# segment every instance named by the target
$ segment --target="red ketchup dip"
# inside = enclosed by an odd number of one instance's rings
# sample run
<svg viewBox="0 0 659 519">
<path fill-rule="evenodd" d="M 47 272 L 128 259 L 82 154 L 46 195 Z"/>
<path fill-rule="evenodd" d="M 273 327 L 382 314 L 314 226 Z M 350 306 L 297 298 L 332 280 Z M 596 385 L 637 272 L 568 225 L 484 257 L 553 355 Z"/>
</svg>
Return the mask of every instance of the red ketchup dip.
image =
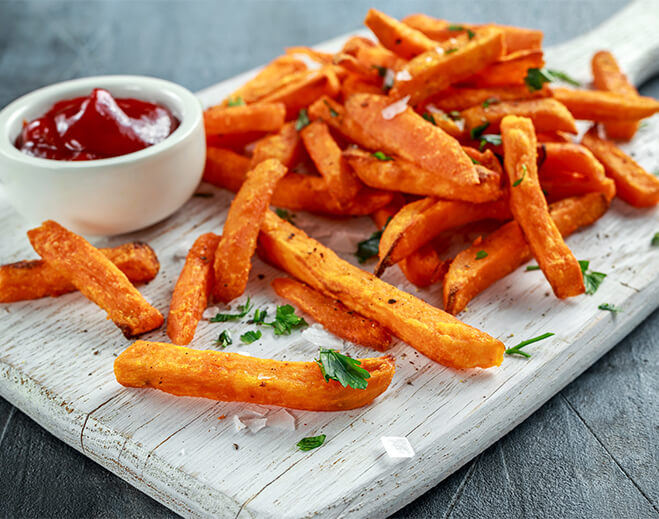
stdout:
<svg viewBox="0 0 659 519">
<path fill-rule="evenodd" d="M 179 122 L 166 107 L 132 98 L 115 99 L 107 90 L 97 88 L 87 97 L 82 97 L 57 102 L 46 114 L 25 124 L 15 143 L 17 148 L 28 155 L 49 159 L 69 161 L 94 160 L 119 156 L 131 153 L 161 142 L 178 128 Z"/>
</svg>

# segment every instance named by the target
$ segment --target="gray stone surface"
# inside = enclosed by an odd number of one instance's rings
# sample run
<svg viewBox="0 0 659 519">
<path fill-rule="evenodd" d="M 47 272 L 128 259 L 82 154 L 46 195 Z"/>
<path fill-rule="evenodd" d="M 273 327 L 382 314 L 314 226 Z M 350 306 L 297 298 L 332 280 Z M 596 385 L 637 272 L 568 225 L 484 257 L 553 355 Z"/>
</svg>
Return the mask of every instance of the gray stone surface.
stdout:
<svg viewBox="0 0 659 519">
<path fill-rule="evenodd" d="M 372 4 L 396 17 L 418 11 L 458 21 L 495 21 L 543 28 L 547 44 L 561 42 L 595 26 L 627 3 L 623 0 L 551 1 L 544 0 L 394 1 L 337 0 L 324 2 L 247 0 L 236 2 L 178 1 L 0 1 L 0 106 L 35 88 L 60 80 L 94 74 L 129 73 L 159 76 L 197 90 L 270 60 L 286 46 L 316 43 L 360 26 L 362 17 Z M 602 359 L 508 435 L 429 492 L 395 514 L 395 518 L 584 517 L 656 517 L 659 513 L 658 396 L 659 392 L 659 310 Z M 50 435 L 11 405 L 0 398 L 0 517 L 176 517 L 173 513 Z M 641 89 L 643 94 L 659 97 L 659 82 L 656 78 Z"/>
</svg>

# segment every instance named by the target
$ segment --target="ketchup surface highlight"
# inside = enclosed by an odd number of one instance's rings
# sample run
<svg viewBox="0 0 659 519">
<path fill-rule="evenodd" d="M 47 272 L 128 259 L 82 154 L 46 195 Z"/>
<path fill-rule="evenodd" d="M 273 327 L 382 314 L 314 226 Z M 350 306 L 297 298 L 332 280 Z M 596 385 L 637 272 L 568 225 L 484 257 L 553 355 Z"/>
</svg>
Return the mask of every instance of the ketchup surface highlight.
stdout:
<svg viewBox="0 0 659 519">
<path fill-rule="evenodd" d="M 179 122 L 166 107 L 132 98 L 115 99 L 107 90 L 97 88 L 88 96 L 57 102 L 45 115 L 24 124 L 23 128 L 15 143 L 16 148 L 29 155 L 48 159 L 70 161 L 93 160 L 120 156 L 140 150 L 163 141 L 167 137 L 179 126 Z"/>
</svg>

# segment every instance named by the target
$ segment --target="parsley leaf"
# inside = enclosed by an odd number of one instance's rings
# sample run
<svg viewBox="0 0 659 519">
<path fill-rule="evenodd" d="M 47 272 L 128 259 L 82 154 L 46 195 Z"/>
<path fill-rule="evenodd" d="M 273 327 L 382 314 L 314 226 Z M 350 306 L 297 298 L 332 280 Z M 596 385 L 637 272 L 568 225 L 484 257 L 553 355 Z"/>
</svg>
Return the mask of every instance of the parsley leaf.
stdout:
<svg viewBox="0 0 659 519">
<path fill-rule="evenodd" d="M 247 315 L 253 306 L 251 303 L 250 299 L 248 296 L 246 303 L 238 306 L 239 313 L 235 314 L 222 314 L 218 313 L 208 321 L 215 323 L 218 322 L 222 322 L 238 320 Z"/>
<path fill-rule="evenodd" d="M 487 108 L 492 104 L 496 104 L 500 102 L 501 101 L 497 98 L 495 97 L 491 97 L 482 102 L 482 106 L 483 108 Z"/>
<path fill-rule="evenodd" d="M 488 143 L 494 146 L 498 146 L 502 144 L 502 138 L 500 134 L 487 134 L 481 136 L 479 148 L 481 152 L 484 148 Z"/>
<path fill-rule="evenodd" d="M 577 87 L 582 86 L 579 82 L 575 80 L 565 73 L 561 71 L 550 69 L 546 69 L 546 73 L 547 73 L 555 79 L 562 81 Z"/>
<path fill-rule="evenodd" d="M 431 113 L 427 112 L 424 112 L 422 115 L 423 119 L 424 119 L 436 126 L 437 125 L 434 117 Z"/>
<path fill-rule="evenodd" d="M 479 260 L 486 258 L 488 255 L 488 254 L 485 250 L 481 250 L 476 253 L 476 259 Z"/>
<path fill-rule="evenodd" d="M 310 124 L 310 120 L 308 116 L 307 109 L 303 108 L 299 111 L 298 116 L 296 122 L 295 127 L 297 131 L 300 131 L 305 127 Z"/>
<path fill-rule="evenodd" d="M 311 437 L 306 437 L 299 441 L 296 445 L 301 451 L 308 451 L 320 447 L 324 442 L 326 438 L 326 435 L 322 434 L 317 436 Z"/>
<path fill-rule="evenodd" d="M 472 163 L 477 165 L 481 164 L 480 161 L 477 160 L 470 156 L 469 158 L 471 159 Z"/>
<path fill-rule="evenodd" d="M 375 65 L 371 66 L 376 69 L 377 69 L 379 77 L 385 77 L 387 69 L 386 67 Z"/>
<path fill-rule="evenodd" d="M 267 310 L 256 309 L 252 320 L 254 324 L 264 324 L 264 321 L 267 315 Z"/>
<path fill-rule="evenodd" d="M 563 72 L 555 70 L 540 68 L 528 68 L 526 76 L 524 80 L 530 91 L 542 90 L 543 84 L 557 80 L 566 82 L 574 86 L 581 86 L 581 84 Z"/>
<path fill-rule="evenodd" d="M 585 293 L 589 295 L 593 295 L 597 291 L 607 274 L 602 273 L 588 270 L 589 268 L 589 261 L 579 260 L 579 264 L 581 268 L 585 286 Z"/>
<path fill-rule="evenodd" d="M 520 355 L 528 358 L 532 355 L 522 350 L 522 348 L 528 345 L 545 339 L 554 335 L 554 333 L 548 332 L 537 337 L 523 341 L 517 345 L 511 348 L 506 349 L 504 353 L 508 355 Z"/>
<path fill-rule="evenodd" d="M 375 158 L 376 158 L 381 161 L 391 161 L 394 159 L 393 158 L 385 154 L 385 153 L 381 151 L 377 151 L 372 154 Z"/>
<path fill-rule="evenodd" d="M 225 330 L 220 333 L 218 338 L 215 342 L 216 345 L 222 347 L 220 348 L 224 348 L 227 346 L 232 344 L 233 342 L 231 335 L 229 331 L 230 330 Z"/>
<path fill-rule="evenodd" d="M 451 48 L 446 50 L 445 49 L 445 54 L 448 55 L 458 51 L 458 49 L 456 48 Z"/>
<path fill-rule="evenodd" d="M 537 265 L 530 265 L 526 267 L 526 271 L 535 271 L 540 270 L 540 267 Z"/>
<path fill-rule="evenodd" d="M 521 177 L 515 181 L 512 185 L 512 187 L 516 187 L 520 185 L 524 179 L 527 173 L 527 168 L 525 164 L 524 165 L 523 163 L 522 168 L 523 173 Z"/>
<path fill-rule="evenodd" d="M 489 127 L 490 123 L 486 121 L 482 124 L 471 129 L 470 133 L 470 137 L 475 140 L 479 139 L 482 135 L 485 130 Z"/>
<path fill-rule="evenodd" d="M 382 235 L 382 229 L 377 231 L 373 232 L 371 236 L 367 239 L 359 242 L 356 254 L 356 256 L 358 259 L 359 263 L 364 263 L 370 258 L 378 255 L 380 239 Z"/>
<path fill-rule="evenodd" d="M 607 303 L 603 303 L 598 306 L 598 309 L 613 312 L 611 313 L 616 313 L 624 311 L 620 308 L 619 308 L 612 304 Z"/>
<path fill-rule="evenodd" d="M 249 330 L 240 336 L 240 339 L 243 343 L 250 344 L 254 342 L 262 337 L 262 332 L 259 330 Z"/>
<path fill-rule="evenodd" d="M 286 209 L 276 208 L 275 211 L 278 217 L 294 225 L 296 224 L 293 220 L 293 218 L 297 215 L 291 213 L 287 210 Z"/>
<path fill-rule="evenodd" d="M 658 247 L 659 247 L 659 232 L 656 232 L 651 240 L 651 246 Z"/>
<path fill-rule="evenodd" d="M 266 326 L 270 326 L 274 328 L 274 335 L 290 335 L 292 330 L 298 329 L 309 325 L 303 318 L 296 315 L 294 307 L 287 304 L 288 305 L 278 306 L 276 312 L 275 321 L 268 323 L 262 323 Z"/>
<path fill-rule="evenodd" d="M 327 100 L 324 100 L 324 104 L 328 107 L 330 114 L 331 117 L 336 117 L 339 115 L 338 112 L 335 111 Z"/>
<path fill-rule="evenodd" d="M 246 104 L 241 96 L 238 96 L 238 97 L 234 99 L 230 98 L 228 99 L 227 106 L 230 107 L 239 106 L 243 106 Z"/>
<path fill-rule="evenodd" d="M 461 25 L 449 25 L 448 28 L 449 31 L 466 31 L 469 39 L 471 40 L 475 35 L 475 34 L 472 30 Z"/>
<path fill-rule="evenodd" d="M 360 366 L 362 362 L 342 354 L 335 350 L 320 348 L 319 357 L 316 361 L 320 368 L 322 374 L 326 381 L 332 379 L 338 381 L 344 388 L 348 386 L 357 389 L 366 389 L 367 385 L 367 380 L 372 375 L 365 369 Z"/>
</svg>

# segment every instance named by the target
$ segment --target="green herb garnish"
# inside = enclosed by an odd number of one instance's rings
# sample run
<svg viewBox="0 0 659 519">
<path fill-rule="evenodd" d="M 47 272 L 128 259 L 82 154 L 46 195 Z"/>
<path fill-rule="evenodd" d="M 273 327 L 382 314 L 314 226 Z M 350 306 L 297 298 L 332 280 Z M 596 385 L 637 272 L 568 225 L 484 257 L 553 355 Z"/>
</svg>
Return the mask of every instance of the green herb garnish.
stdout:
<svg viewBox="0 0 659 519">
<path fill-rule="evenodd" d="M 527 173 L 527 167 L 525 163 L 524 165 L 523 163 L 522 168 L 523 173 L 521 177 L 515 181 L 512 185 L 512 187 L 516 187 L 520 185 L 524 179 Z"/>
<path fill-rule="evenodd" d="M 481 152 L 488 143 L 494 146 L 498 146 L 502 144 L 502 138 L 500 134 L 486 134 L 481 136 L 479 148 Z"/>
<path fill-rule="evenodd" d="M 564 72 L 552 69 L 546 69 L 546 72 L 555 79 L 562 81 L 577 87 L 582 86 L 579 82 L 575 80 L 565 73 Z"/>
<path fill-rule="evenodd" d="M 360 264 L 364 263 L 371 258 L 378 255 L 379 249 L 379 245 L 383 230 L 380 230 L 373 232 L 369 238 L 358 243 L 356 255 Z"/>
<path fill-rule="evenodd" d="M 499 98 L 491 97 L 482 102 L 482 106 L 483 108 L 487 108 L 492 104 L 496 104 L 500 102 Z"/>
<path fill-rule="evenodd" d="M 342 354 L 335 350 L 320 348 L 319 357 L 316 361 L 320 368 L 322 374 L 326 381 L 332 380 L 336 380 L 344 387 L 351 387 L 355 389 L 366 389 L 367 385 L 367 379 L 371 376 L 369 372 L 360 366 L 361 362 L 348 356 Z"/>
<path fill-rule="evenodd" d="M 228 107 L 243 106 L 246 104 L 241 96 L 238 97 L 234 99 L 229 98 L 227 105 Z"/>
<path fill-rule="evenodd" d="M 469 157 L 471 160 L 473 164 L 480 165 L 481 163 L 477 160 L 470 156 Z"/>
<path fill-rule="evenodd" d="M 335 111 L 327 100 L 324 100 L 324 104 L 328 107 L 330 114 L 331 117 L 336 117 L 339 115 L 338 112 Z"/>
<path fill-rule="evenodd" d="M 309 325 L 303 318 L 296 315 L 294 307 L 287 304 L 288 305 L 278 306 L 276 312 L 275 321 L 268 323 L 263 322 L 263 325 L 273 327 L 275 335 L 290 335 L 292 331 Z"/>
<path fill-rule="evenodd" d="M 250 330 L 241 335 L 240 338 L 243 343 L 250 344 L 256 341 L 262 337 L 262 332 L 259 330 Z"/>
<path fill-rule="evenodd" d="M 563 72 L 555 70 L 534 68 L 527 69 L 527 74 L 524 80 L 530 91 L 534 91 L 541 90 L 544 84 L 556 80 L 563 81 L 578 87 L 581 84 Z"/>
<path fill-rule="evenodd" d="M 530 265 L 526 267 L 526 271 L 535 271 L 540 270 L 540 267 L 536 265 Z"/>
<path fill-rule="evenodd" d="M 486 121 L 482 124 L 478 126 L 471 129 L 470 132 L 470 137 L 474 140 L 480 139 L 482 135 L 485 130 L 489 127 L 490 123 Z"/>
<path fill-rule="evenodd" d="M 308 116 L 307 109 L 303 108 L 299 111 L 298 116 L 296 122 L 295 127 L 297 131 L 300 131 L 305 127 L 310 124 L 310 120 Z"/>
<path fill-rule="evenodd" d="M 437 125 L 434 117 L 431 113 L 427 112 L 424 112 L 422 115 L 423 119 L 424 119 L 436 126 Z"/>
<path fill-rule="evenodd" d="M 449 31 L 466 31 L 469 39 L 472 39 L 475 35 L 475 34 L 472 30 L 461 25 L 449 25 L 448 28 Z"/>
<path fill-rule="evenodd" d="M 607 303 L 603 303 L 598 306 L 598 309 L 608 311 L 615 313 L 622 312 L 622 309 L 619 308 L 612 304 Z"/>
<path fill-rule="evenodd" d="M 235 314 L 221 314 L 219 313 L 210 319 L 210 322 L 216 323 L 217 322 L 224 322 L 238 320 L 245 316 L 250 311 L 253 306 L 251 303 L 250 299 L 248 296 L 246 303 L 238 306 L 239 313 Z"/>
<path fill-rule="evenodd" d="M 278 217 L 294 225 L 295 225 L 295 223 L 292 219 L 296 216 L 295 214 L 291 214 L 288 210 L 279 208 L 276 208 L 275 211 Z"/>
<path fill-rule="evenodd" d="M 326 438 L 326 435 L 322 434 L 317 436 L 311 437 L 306 437 L 301 440 L 296 444 L 298 448 L 302 451 L 308 451 L 320 447 L 324 442 Z"/>
<path fill-rule="evenodd" d="M 488 255 L 488 254 L 485 250 L 481 250 L 476 253 L 476 259 L 479 260 L 486 258 Z"/>
<path fill-rule="evenodd" d="M 554 335 L 554 333 L 549 332 L 534 338 L 526 340 L 511 348 L 505 350 L 504 354 L 511 355 L 520 355 L 528 358 L 532 355 L 522 350 L 525 346 L 545 339 Z"/>
<path fill-rule="evenodd" d="M 267 315 L 267 310 L 256 309 L 252 320 L 254 324 L 263 324 L 265 319 Z"/>
<path fill-rule="evenodd" d="M 445 54 L 448 55 L 458 51 L 458 49 L 456 48 L 451 48 L 446 50 L 445 49 Z"/>
<path fill-rule="evenodd" d="M 376 158 L 381 161 L 391 161 L 394 159 L 393 158 L 385 154 L 385 153 L 381 151 L 377 151 L 372 154 L 375 158 Z"/>
<path fill-rule="evenodd" d="M 593 295 L 597 291 L 607 274 L 602 273 L 588 270 L 589 268 L 589 261 L 579 260 L 579 264 L 581 269 L 584 281 L 585 287 L 585 293 L 589 295 Z"/>
<path fill-rule="evenodd" d="M 454 121 L 461 120 L 462 118 L 461 112 L 456 110 L 455 110 L 448 112 L 448 117 Z"/>
<path fill-rule="evenodd" d="M 659 247 L 659 232 L 656 232 L 651 240 L 651 246 Z"/>
<path fill-rule="evenodd" d="M 230 330 L 225 330 L 220 333 L 218 338 L 215 342 L 216 345 L 222 347 L 220 348 L 224 348 L 227 346 L 232 344 L 233 342 L 231 335 L 229 331 Z"/>
</svg>

